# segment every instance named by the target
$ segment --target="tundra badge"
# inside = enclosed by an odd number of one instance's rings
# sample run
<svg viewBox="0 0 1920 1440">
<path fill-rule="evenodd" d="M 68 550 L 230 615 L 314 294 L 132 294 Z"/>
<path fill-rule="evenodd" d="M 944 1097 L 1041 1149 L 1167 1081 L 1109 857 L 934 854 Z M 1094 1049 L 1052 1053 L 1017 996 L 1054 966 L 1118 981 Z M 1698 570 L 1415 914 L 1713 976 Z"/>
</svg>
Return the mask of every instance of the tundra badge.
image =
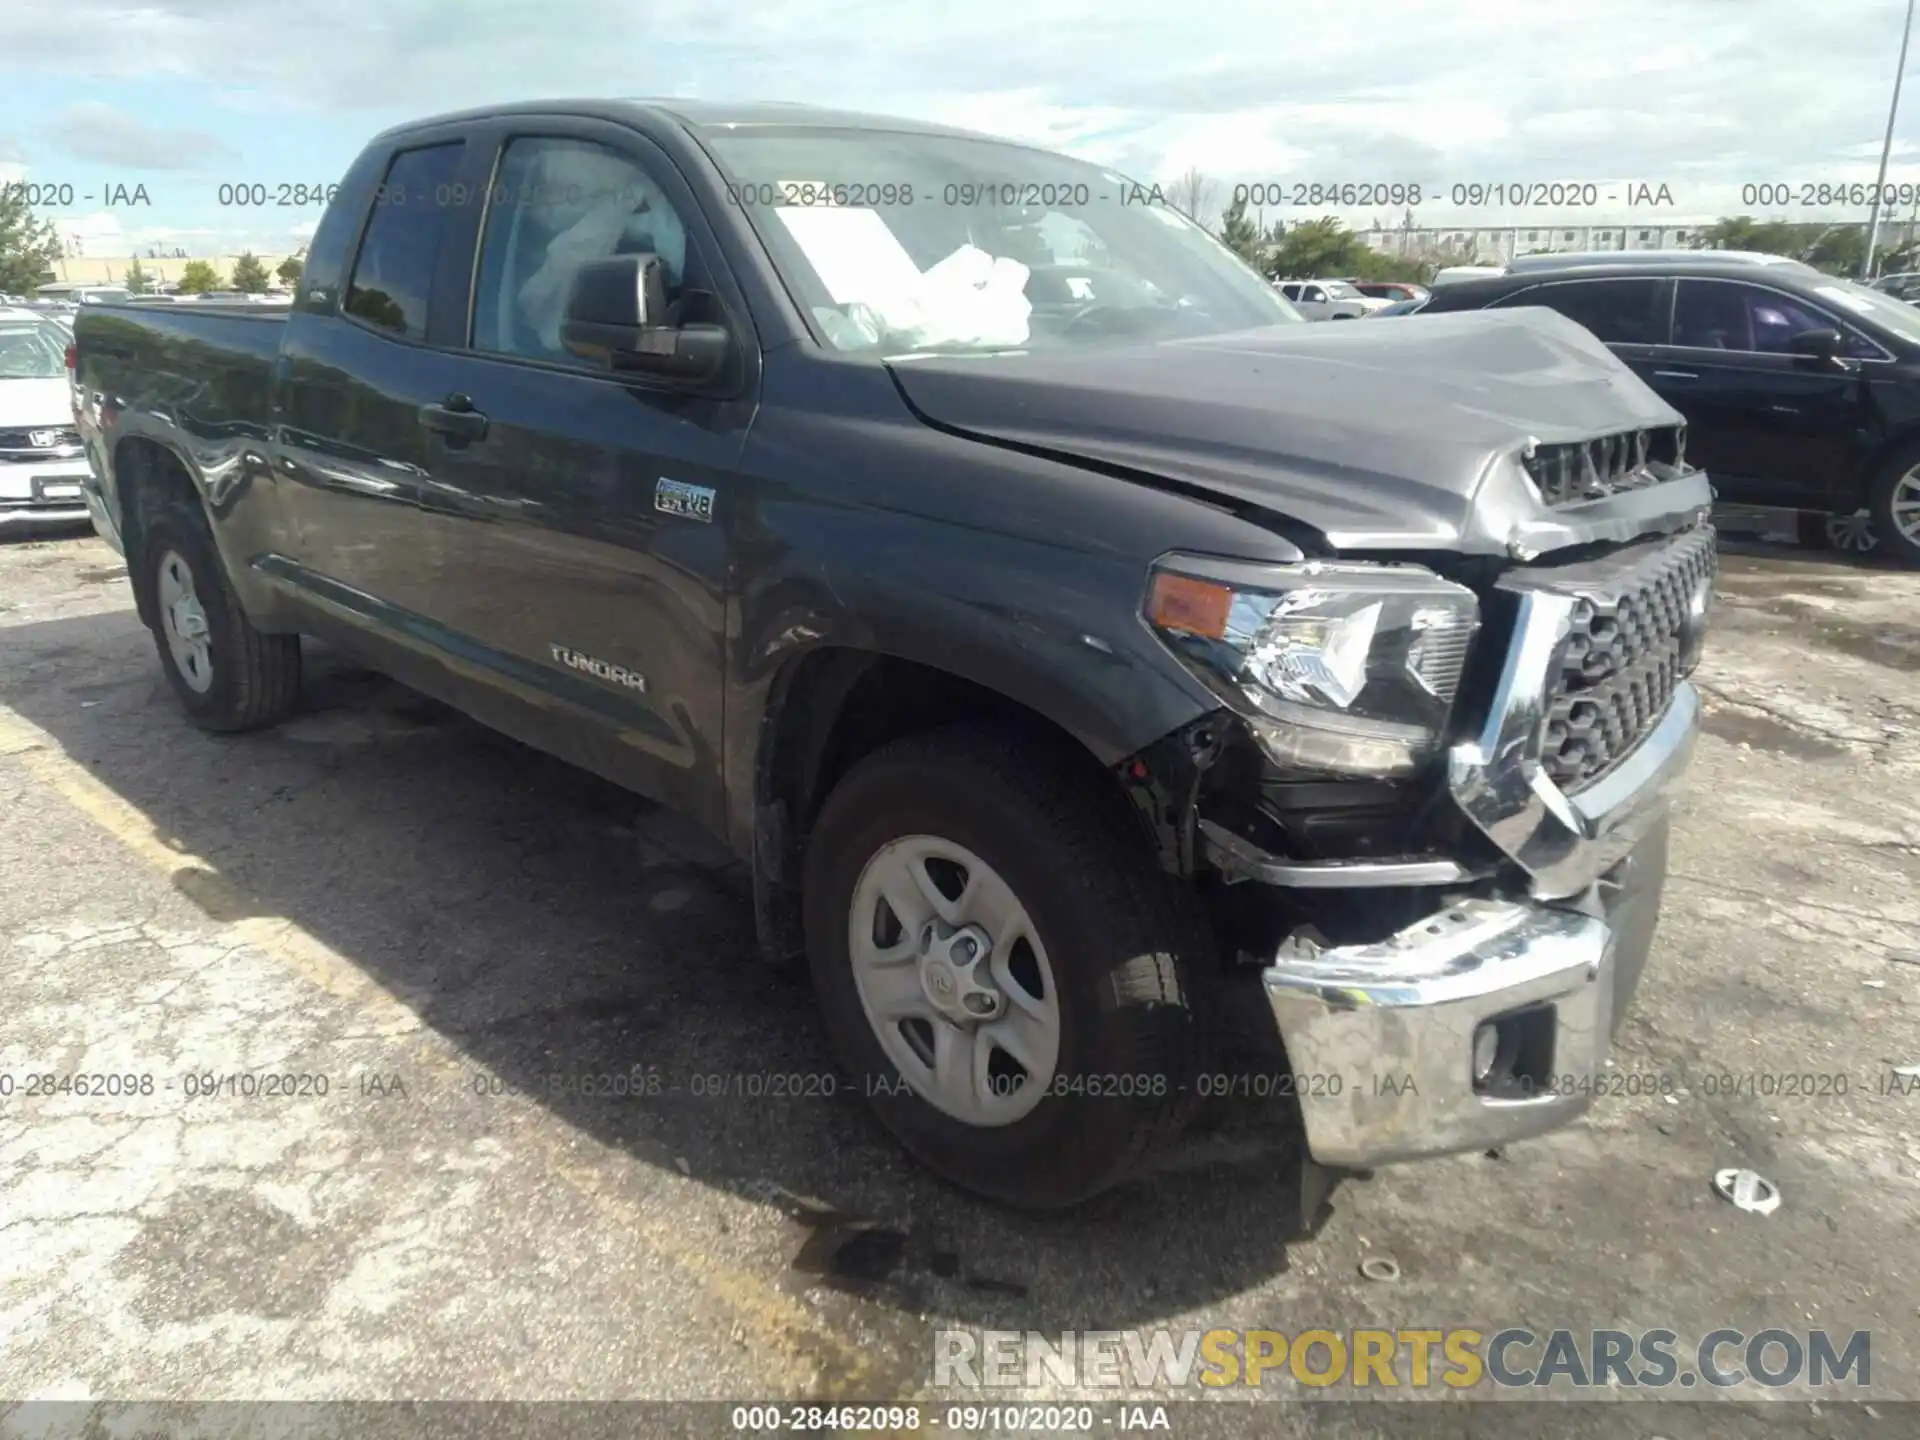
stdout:
<svg viewBox="0 0 1920 1440">
<path fill-rule="evenodd" d="M 550 645 L 550 653 L 557 663 L 614 684 L 618 684 L 642 693 L 647 689 L 646 678 L 639 673 L 554 643 Z"/>
<path fill-rule="evenodd" d="M 655 496 L 655 509 L 661 512 L 711 524 L 715 493 L 713 489 L 661 477 L 657 482 Z"/>
</svg>

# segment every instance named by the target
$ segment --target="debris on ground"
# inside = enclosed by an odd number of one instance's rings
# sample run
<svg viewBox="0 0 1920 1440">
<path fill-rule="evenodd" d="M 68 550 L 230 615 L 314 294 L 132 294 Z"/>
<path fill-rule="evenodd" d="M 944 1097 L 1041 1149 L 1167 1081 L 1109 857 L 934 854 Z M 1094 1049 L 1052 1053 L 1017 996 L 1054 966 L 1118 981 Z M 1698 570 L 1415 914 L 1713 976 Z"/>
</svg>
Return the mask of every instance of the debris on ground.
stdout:
<svg viewBox="0 0 1920 1440">
<path fill-rule="evenodd" d="M 1713 1183 L 1716 1193 L 1742 1211 L 1762 1215 L 1770 1215 L 1779 1208 L 1781 1201 L 1779 1190 L 1773 1183 L 1754 1171 L 1740 1168 L 1728 1168 L 1717 1171 Z"/>
<path fill-rule="evenodd" d="M 1373 1281 L 1388 1282 L 1396 1281 L 1400 1278 L 1401 1272 L 1397 1262 L 1387 1256 L 1370 1256 L 1360 1261 L 1359 1270 L 1363 1277 Z"/>
</svg>

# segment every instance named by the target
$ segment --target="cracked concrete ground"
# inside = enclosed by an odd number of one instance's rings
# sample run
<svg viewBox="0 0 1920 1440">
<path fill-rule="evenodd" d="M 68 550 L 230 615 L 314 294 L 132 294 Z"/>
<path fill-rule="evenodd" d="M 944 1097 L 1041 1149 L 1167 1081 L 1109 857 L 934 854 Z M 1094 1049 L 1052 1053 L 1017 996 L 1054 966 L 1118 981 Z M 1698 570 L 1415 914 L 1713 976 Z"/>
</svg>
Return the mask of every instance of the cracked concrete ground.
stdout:
<svg viewBox="0 0 1920 1440">
<path fill-rule="evenodd" d="M 1065 1218 L 1022 1218 L 950 1191 L 910 1166 L 849 1096 L 741 1099 L 707 1076 L 831 1074 L 803 985 L 761 970 L 735 877 L 645 804 L 316 650 L 302 716 L 272 732 L 223 740 L 191 729 L 168 692 L 112 551 L 82 537 L 0 547 L 0 1397 L 48 1400 L 888 1398 L 925 1389 L 934 1328 L 1550 1328 L 1871 1330 L 1873 1401 L 1920 1400 L 1920 1097 L 1888 1093 L 1893 1067 L 1920 1064 L 1919 577 L 1767 545 L 1730 546 L 1702 685 L 1707 725 L 1674 836 L 1674 872 L 1653 963 L 1618 1044 L 1617 1070 L 1676 1092 L 1612 1096 L 1569 1130 L 1506 1151 L 1396 1168 L 1341 1185 L 1311 1236 L 1290 1234 L 1294 1184 L 1277 1126 L 1202 1128 L 1150 1179 Z M 796 1266 L 810 1233 L 796 1194 L 900 1227 L 906 1249 L 881 1279 L 825 1278 Z M 1709 1193 L 1714 1170 L 1758 1168 L 1785 1196 L 1771 1218 L 1746 1217 Z M 1750 1434 L 1725 1404 L 1649 1414 L 1624 1434 Z M 1532 1417 L 1514 1433 L 1615 1434 L 1621 1407 L 1587 1404 Z M 1843 1434 L 1857 1410 L 1774 1406 L 1778 1434 Z M 1730 1094 L 1722 1076 L 1822 1076 L 1813 1095 Z M 1260 1433 L 1303 1433 L 1336 1412 L 1311 1405 L 1263 1412 Z M 1220 1433 L 1222 1407 L 1181 1413 L 1176 1433 Z M 1397 1284 L 1362 1280 L 1358 1262 L 1384 1254 L 1400 1264 Z M 1334 1429 L 1380 1434 L 1396 1405 Z"/>
</svg>

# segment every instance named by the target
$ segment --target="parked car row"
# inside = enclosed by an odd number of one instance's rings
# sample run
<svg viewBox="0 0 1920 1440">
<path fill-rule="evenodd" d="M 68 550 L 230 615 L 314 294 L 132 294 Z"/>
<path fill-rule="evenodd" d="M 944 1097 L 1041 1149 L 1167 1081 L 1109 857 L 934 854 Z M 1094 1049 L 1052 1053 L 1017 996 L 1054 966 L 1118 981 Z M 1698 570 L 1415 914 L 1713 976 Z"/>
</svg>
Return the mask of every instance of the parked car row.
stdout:
<svg viewBox="0 0 1920 1440">
<path fill-rule="evenodd" d="M 1920 312 L 1893 296 L 1778 256 L 1691 251 L 1669 254 L 1522 257 L 1496 275 L 1438 286 L 1428 298 L 1379 312 L 1429 320 L 1450 312 L 1542 306 L 1581 323 L 1688 419 L 1687 459 L 1708 471 L 1721 502 L 1799 512 L 1803 538 L 1855 551 L 1886 550 L 1906 563 L 1920 565 Z"/>
</svg>

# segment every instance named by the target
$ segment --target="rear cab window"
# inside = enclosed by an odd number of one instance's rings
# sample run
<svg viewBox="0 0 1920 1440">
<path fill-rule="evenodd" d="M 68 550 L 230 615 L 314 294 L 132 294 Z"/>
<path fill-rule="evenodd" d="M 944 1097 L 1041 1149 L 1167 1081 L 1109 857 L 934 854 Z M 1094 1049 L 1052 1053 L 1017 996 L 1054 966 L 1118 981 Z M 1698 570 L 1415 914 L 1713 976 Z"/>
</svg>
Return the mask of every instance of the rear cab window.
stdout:
<svg viewBox="0 0 1920 1440">
<path fill-rule="evenodd" d="M 430 294 L 446 224 L 466 198 L 456 183 L 465 143 L 452 141 L 397 151 L 381 183 L 376 188 L 344 298 L 343 313 L 359 322 L 418 341 L 426 337 Z"/>
</svg>

